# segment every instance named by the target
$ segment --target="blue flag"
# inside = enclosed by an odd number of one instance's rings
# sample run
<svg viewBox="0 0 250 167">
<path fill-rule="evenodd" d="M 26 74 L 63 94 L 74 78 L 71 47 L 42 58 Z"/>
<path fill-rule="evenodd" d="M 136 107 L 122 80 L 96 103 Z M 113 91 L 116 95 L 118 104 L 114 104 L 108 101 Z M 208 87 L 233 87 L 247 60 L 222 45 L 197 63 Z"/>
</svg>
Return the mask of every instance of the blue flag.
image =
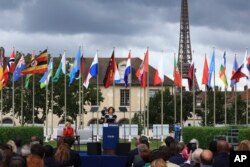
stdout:
<svg viewBox="0 0 250 167">
<path fill-rule="evenodd" d="M 75 57 L 74 64 L 70 72 L 70 81 L 69 85 L 71 85 L 75 79 L 77 74 L 78 74 L 80 70 L 81 54 L 80 47 Z"/>
<path fill-rule="evenodd" d="M 25 59 L 24 61 L 24 56 L 22 55 L 16 67 L 13 76 L 14 74 L 14 81 L 16 81 L 21 77 L 24 75 L 21 75 L 21 71 L 26 68 Z"/>
<path fill-rule="evenodd" d="M 208 87 L 212 88 L 211 87 L 211 84 L 212 76 L 215 70 L 215 53 L 213 50 L 212 57 L 209 68 L 209 74 L 208 83 Z"/>
</svg>

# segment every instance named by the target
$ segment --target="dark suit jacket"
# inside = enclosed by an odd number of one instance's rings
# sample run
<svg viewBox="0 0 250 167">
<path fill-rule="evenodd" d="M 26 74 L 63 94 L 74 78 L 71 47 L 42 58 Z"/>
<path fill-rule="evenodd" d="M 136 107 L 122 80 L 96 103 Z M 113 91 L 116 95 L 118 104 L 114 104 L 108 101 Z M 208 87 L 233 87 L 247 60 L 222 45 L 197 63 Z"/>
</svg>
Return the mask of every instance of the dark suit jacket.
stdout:
<svg viewBox="0 0 250 167">
<path fill-rule="evenodd" d="M 225 152 L 226 153 L 222 152 L 224 153 L 218 153 L 214 156 L 213 161 L 213 167 L 229 167 L 229 154 Z"/>
<path fill-rule="evenodd" d="M 139 153 L 138 154 L 138 149 L 136 148 L 132 150 L 128 153 L 128 159 L 127 160 L 126 167 L 131 167 L 133 162 L 134 162 L 134 158 L 136 154 L 137 156 Z"/>
</svg>

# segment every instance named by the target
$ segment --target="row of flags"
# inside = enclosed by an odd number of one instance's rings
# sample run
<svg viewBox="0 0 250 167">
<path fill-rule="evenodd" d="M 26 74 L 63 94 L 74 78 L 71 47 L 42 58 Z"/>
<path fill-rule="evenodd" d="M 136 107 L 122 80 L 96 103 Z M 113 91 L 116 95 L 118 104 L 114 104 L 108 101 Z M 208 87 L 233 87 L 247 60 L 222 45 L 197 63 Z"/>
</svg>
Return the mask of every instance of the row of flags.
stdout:
<svg viewBox="0 0 250 167">
<path fill-rule="evenodd" d="M 25 83 L 25 87 L 28 87 L 29 80 L 32 75 L 37 74 L 43 74 L 40 80 L 40 87 L 43 88 L 49 83 L 51 76 L 53 82 L 57 82 L 62 74 L 66 74 L 66 57 L 65 53 L 63 54 L 59 65 L 54 76 L 53 76 L 53 59 L 51 58 L 48 64 L 48 53 L 47 49 L 42 52 L 36 57 L 34 53 L 32 55 L 30 63 L 26 65 L 24 55 L 22 55 L 15 68 L 15 50 L 13 49 L 9 59 L 6 67 L 3 72 L 3 62 L 4 52 L 1 51 L 0 60 L 0 90 L 7 84 L 8 80 L 8 74 L 13 72 L 13 80 L 16 81 L 20 78 L 25 76 Z M 106 72 L 105 77 L 103 81 L 104 87 L 107 88 L 114 83 L 120 83 L 121 80 L 115 58 L 115 50 L 113 50 Z M 239 67 L 235 56 L 233 67 L 231 81 L 230 86 L 232 87 L 238 82 L 240 78 L 244 77 L 248 78 L 250 69 L 250 58 L 246 52 L 243 64 Z M 205 57 L 203 69 L 202 84 L 212 88 L 211 82 L 213 74 L 215 71 L 215 53 L 213 50 L 210 66 L 208 66 L 206 55 Z M 69 76 L 70 78 L 69 85 L 71 85 L 78 76 L 79 78 L 83 71 L 83 62 L 80 47 L 77 52 L 75 57 L 74 62 L 70 70 Z M 149 50 L 147 49 L 142 62 L 135 74 L 141 84 L 141 87 L 146 88 L 147 84 L 147 75 L 149 71 L 148 62 Z M 88 73 L 83 83 L 84 88 L 88 88 L 91 78 L 96 77 L 99 71 L 98 66 L 98 52 L 97 52 L 89 68 Z M 163 61 L 162 55 L 159 60 L 159 63 L 154 76 L 154 86 L 164 83 Z M 223 57 L 223 62 L 220 66 L 219 76 L 226 88 L 228 85 L 226 73 L 226 52 L 224 52 Z M 174 74 L 173 72 L 175 86 L 180 87 L 182 86 L 182 76 L 177 63 L 175 56 L 174 59 Z M 129 85 L 129 76 L 131 73 L 131 52 L 129 51 L 128 57 L 124 73 L 124 77 L 123 79 L 126 87 L 130 86 Z M 194 63 L 192 62 L 189 69 L 188 74 L 188 85 L 190 90 L 192 90 L 193 80 L 195 73 Z"/>
<path fill-rule="evenodd" d="M 245 56 L 243 62 L 239 68 L 237 61 L 236 56 L 235 56 L 233 65 L 232 74 L 230 85 L 230 87 L 232 87 L 233 88 L 238 81 L 239 83 L 240 78 L 246 77 L 244 78 L 248 79 L 249 78 L 250 70 L 250 56 L 247 55 L 247 51 L 246 50 Z M 209 68 L 208 65 L 206 55 L 205 58 L 203 68 L 202 84 L 206 85 L 209 88 L 213 87 L 211 85 L 211 83 L 212 77 L 215 72 L 215 51 L 213 51 L 211 60 Z M 223 62 L 224 63 L 220 64 L 219 72 L 219 76 L 225 87 L 226 89 L 228 86 L 228 85 L 226 73 L 226 52 L 224 52 L 223 57 Z"/>
</svg>

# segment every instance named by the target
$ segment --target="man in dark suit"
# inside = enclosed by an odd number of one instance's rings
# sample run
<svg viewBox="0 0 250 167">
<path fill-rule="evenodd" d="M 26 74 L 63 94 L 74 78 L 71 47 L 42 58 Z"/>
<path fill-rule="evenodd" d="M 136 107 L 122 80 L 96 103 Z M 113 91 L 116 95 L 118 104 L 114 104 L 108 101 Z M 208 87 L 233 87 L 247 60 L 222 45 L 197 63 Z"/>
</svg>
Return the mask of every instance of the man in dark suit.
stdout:
<svg viewBox="0 0 250 167">
<path fill-rule="evenodd" d="M 147 137 L 143 135 L 138 138 L 137 139 L 135 143 L 136 147 L 136 148 L 130 151 L 128 155 L 127 164 L 126 162 L 126 167 L 132 167 L 132 163 L 134 162 L 134 157 L 139 154 L 137 146 L 140 144 L 146 144 L 149 148 L 149 142 Z"/>
</svg>

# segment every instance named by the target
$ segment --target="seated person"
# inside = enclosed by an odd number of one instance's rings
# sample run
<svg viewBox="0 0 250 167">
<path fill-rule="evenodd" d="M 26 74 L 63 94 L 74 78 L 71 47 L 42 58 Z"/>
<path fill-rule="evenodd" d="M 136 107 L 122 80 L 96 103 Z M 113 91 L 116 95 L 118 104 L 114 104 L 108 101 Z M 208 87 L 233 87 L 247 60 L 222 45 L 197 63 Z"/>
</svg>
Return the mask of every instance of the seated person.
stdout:
<svg viewBox="0 0 250 167">
<path fill-rule="evenodd" d="M 114 123 L 117 117 L 114 113 L 115 111 L 116 110 L 112 107 L 109 107 L 108 110 L 108 112 L 105 116 L 105 122 L 108 123 Z"/>
<path fill-rule="evenodd" d="M 65 127 L 63 129 L 63 136 L 66 137 L 74 137 L 74 130 L 71 126 L 71 123 L 70 122 L 66 122 Z"/>
</svg>

